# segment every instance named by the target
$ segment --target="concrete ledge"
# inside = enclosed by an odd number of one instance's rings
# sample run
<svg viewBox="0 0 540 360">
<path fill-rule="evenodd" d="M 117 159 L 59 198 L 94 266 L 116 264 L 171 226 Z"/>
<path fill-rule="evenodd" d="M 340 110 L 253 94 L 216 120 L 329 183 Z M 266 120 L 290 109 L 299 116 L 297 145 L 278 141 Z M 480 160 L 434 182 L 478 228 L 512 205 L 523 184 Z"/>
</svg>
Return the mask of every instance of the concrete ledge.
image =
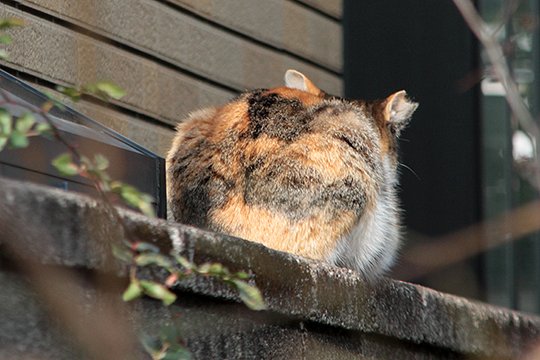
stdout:
<svg viewBox="0 0 540 360">
<path fill-rule="evenodd" d="M 178 291 L 194 293 L 193 300 L 202 295 L 206 305 L 199 307 L 190 304 L 191 298 L 184 296 L 184 302 L 175 305 L 206 321 L 226 322 L 234 318 L 232 330 L 242 341 L 223 335 L 194 337 L 190 343 L 194 348 L 201 347 L 208 355 L 209 347 L 203 338 L 215 345 L 215 341 L 231 356 L 238 349 L 249 349 L 247 338 L 260 343 L 258 350 L 266 354 L 262 343 L 275 344 L 266 350 L 276 352 L 288 344 L 302 354 L 319 349 L 323 355 L 325 350 L 335 349 L 336 357 L 308 357 L 313 358 L 349 358 L 353 354 L 383 358 L 460 358 L 468 356 L 502 359 L 517 359 L 540 335 L 540 318 L 505 309 L 489 306 L 403 282 L 385 279 L 376 284 L 367 284 L 354 272 L 268 249 L 263 246 L 239 239 L 203 231 L 191 227 L 148 218 L 123 210 L 123 216 L 130 231 L 141 239 L 153 242 L 166 251 L 173 249 L 198 262 L 210 260 L 221 262 L 232 269 L 251 271 L 269 306 L 269 311 L 255 314 L 245 310 L 222 313 L 219 306 L 237 299 L 228 289 L 202 279 L 185 283 Z M 108 242 L 123 236 L 123 231 L 112 219 L 111 214 L 95 200 L 69 193 L 28 184 L 20 184 L 7 180 L 0 180 L 0 233 L 6 234 L 2 226 L 13 226 L 23 218 L 25 226 L 20 228 L 18 240 L 32 254 L 39 257 L 44 263 L 101 270 L 105 265 L 104 256 Z M 256 356 L 247 358 L 288 358 L 275 353 L 275 357 Z M 0 337 L 5 331 L 6 323 L 1 323 Z M 150 310 L 141 310 L 144 315 L 152 317 Z M 243 330 L 239 323 L 253 324 Z M 146 308 L 155 302 L 145 299 Z"/>
</svg>

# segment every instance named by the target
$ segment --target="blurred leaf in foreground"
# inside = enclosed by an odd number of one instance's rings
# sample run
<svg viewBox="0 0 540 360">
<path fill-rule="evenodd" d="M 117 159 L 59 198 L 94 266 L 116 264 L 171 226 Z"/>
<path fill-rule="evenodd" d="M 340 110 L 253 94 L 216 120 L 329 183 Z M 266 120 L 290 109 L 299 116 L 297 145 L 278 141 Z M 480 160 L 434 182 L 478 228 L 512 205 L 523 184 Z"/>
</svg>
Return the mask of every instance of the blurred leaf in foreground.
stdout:
<svg viewBox="0 0 540 360">
<path fill-rule="evenodd" d="M 25 133 L 29 131 L 36 122 L 34 115 L 30 113 L 26 113 L 17 119 L 15 126 L 15 129 L 21 133 Z"/>
<path fill-rule="evenodd" d="M 156 217 L 154 210 L 153 203 L 153 198 L 149 195 L 141 192 L 133 186 L 118 181 L 114 181 L 110 184 L 112 192 L 119 194 L 124 201 L 129 205 L 138 209 L 144 214 L 150 217 Z"/>
<path fill-rule="evenodd" d="M 62 175 L 69 176 L 74 176 L 79 174 L 80 170 L 78 166 L 73 162 L 72 155 L 69 153 L 63 153 L 52 160 L 52 164 Z"/>
<path fill-rule="evenodd" d="M 7 136 L 11 133 L 12 129 L 12 120 L 11 116 L 7 111 L 6 109 L 2 108 L 0 108 L 0 134 L 6 135 Z"/>
<path fill-rule="evenodd" d="M 176 299 L 176 295 L 173 293 L 163 285 L 157 282 L 146 280 L 140 280 L 139 282 L 142 289 L 145 294 L 153 298 L 158 299 L 162 301 L 164 305 L 171 305 Z"/>
<path fill-rule="evenodd" d="M 73 87 L 68 87 L 58 86 L 57 85 L 56 90 L 65 95 L 69 97 L 72 101 L 76 102 L 80 100 L 82 93 L 77 89 Z"/>
<path fill-rule="evenodd" d="M 15 27 L 24 25 L 24 20 L 17 18 L 12 17 L 8 18 L 0 19 L 0 31 L 2 31 Z M 4 33 L 0 33 L 0 44 L 4 45 L 8 45 L 12 43 L 12 37 L 9 35 Z M 8 52 L 4 49 L 0 49 L 0 60 L 5 60 L 8 56 Z"/>
<path fill-rule="evenodd" d="M 15 148 L 24 148 L 28 146 L 29 142 L 27 135 L 17 130 L 16 130 L 11 133 L 9 140 L 10 138 L 10 144 Z"/>
<path fill-rule="evenodd" d="M 250 285 L 246 282 L 235 278 L 232 282 L 236 287 L 238 289 L 240 298 L 244 302 L 246 306 L 253 310 L 257 310 L 257 311 L 266 309 L 266 305 L 258 288 L 254 286 Z"/>
<path fill-rule="evenodd" d="M 122 299 L 127 302 L 135 299 L 139 297 L 143 294 L 143 290 L 139 282 L 140 281 L 131 281 L 129 286 L 128 287 L 124 292 L 122 296 Z"/>
<path fill-rule="evenodd" d="M 84 85 L 82 89 L 83 92 L 94 95 L 106 101 L 110 99 L 114 99 L 117 100 L 125 96 L 125 91 L 121 87 L 117 85 L 112 82 L 104 80 L 105 81 L 100 81 Z"/>
<path fill-rule="evenodd" d="M 12 17 L 8 18 L 0 19 L 0 30 L 6 30 L 6 29 L 19 26 L 23 26 L 25 23 L 23 19 Z"/>
</svg>

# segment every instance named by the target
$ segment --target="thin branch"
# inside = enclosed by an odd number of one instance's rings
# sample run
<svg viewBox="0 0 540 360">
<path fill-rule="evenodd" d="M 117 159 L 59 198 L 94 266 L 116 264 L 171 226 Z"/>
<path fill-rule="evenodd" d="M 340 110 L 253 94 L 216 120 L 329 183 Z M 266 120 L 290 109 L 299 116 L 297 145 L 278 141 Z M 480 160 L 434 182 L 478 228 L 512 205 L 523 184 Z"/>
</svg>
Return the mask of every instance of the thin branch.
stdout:
<svg viewBox="0 0 540 360">
<path fill-rule="evenodd" d="M 45 106 L 39 107 L 25 103 L 11 97 L 7 91 L 0 89 L 5 100 L 2 104 L 8 104 L 24 108 L 41 115 L 51 128 L 55 139 L 65 146 L 70 153 L 74 156 L 78 163 L 80 163 L 83 157 L 76 146 L 64 139 Z M 123 228 L 127 238 L 132 241 L 136 241 L 129 235 L 128 228 L 123 219 L 114 207 L 102 187 L 100 180 L 91 174 L 88 174 L 87 178 L 91 180 L 96 190 L 101 198 L 116 220 Z"/>
<path fill-rule="evenodd" d="M 62 137 L 59 131 L 54 122 L 48 113 L 41 107 L 32 107 L 32 109 L 29 108 L 28 104 L 24 103 L 12 98 L 7 91 L 1 89 L 6 104 L 18 106 L 29 110 L 33 112 L 37 113 L 42 116 L 51 128 L 55 139 L 64 145 L 73 155 L 79 162 L 81 159 L 81 155 L 76 148 Z"/>
<path fill-rule="evenodd" d="M 494 30 L 492 35 L 495 37 L 504 27 L 505 24 L 509 22 L 512 17 L 518 9 L 520 1 L 521 0 L 511 0 L 509 1 L 505 1 L 503 6 L 504 6 L 499 15 L 500 20 L 498 20 L 498 24 L 496 28 Z"/>
<path fill-rule="evenodd" d="M 494 71 L 499 80 L 506 91 L 506 98 L 512 112 L 516 117 L 522 128 L 531 136 L 536 139 L 540 139 L 540 131 L 534 119 L 521 97 L 515 81 L 513 79 L 502 48 L 493 35 L 488 32 L 487 26 L 480 16 L 470 0 L 452 0 L 462 15 L 468 25 L 485 49 Z M 537 152 L 537 159 L 539 157 Z"/>
<path fill-rule="evenodd" d="M 516 240 L 540 230 L 540 201 L 535 201 L 505 213 L 494 218 L 442 237 L 428 241 L 421 245 L 417 245 L 405 253 L 399 265 L 394 271 L 401 279 L 406 280 L 416 279 L 481 253 L 497 246 Z"/>
</svg>

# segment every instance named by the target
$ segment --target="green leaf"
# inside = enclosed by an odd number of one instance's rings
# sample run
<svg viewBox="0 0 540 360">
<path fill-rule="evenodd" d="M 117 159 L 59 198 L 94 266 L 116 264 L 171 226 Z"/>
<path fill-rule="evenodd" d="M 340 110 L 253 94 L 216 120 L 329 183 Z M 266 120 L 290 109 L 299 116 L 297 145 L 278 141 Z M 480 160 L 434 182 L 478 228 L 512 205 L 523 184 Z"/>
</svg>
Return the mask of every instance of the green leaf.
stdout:
<svg viewBox="0 0 540 360">
<path fill-rule="evenodd" d="M 110 191 L 110 186 L 109 182 L 110 178 L 106 172 L 98 170 L 94 162 L 87 157 L 83 155 L 80 157 L 81 167 L 89 175 L 88 177 L 97 181 L 104 191 Z"/>
<path fill-rule="evenodd" d="M 20 132 L 23 133 L 27 133 L 36 122 L 35 117 L 30 113 L 26 113 L 17 119 L 15 126 L 15 129 Z"/>
<path fill-rule="evenodd" d="M 0 108 L 0 133 L 5 135 L 9 135 L 11 133 L 12 129 L 12 121 L 11 116 L 4 108 Z"/>
<path fill-rule="evenodd" d="M 0 60 L 4 60 L 8 58 L 8 52 L 4 49 L 0 49 Z"/>
<path fill-rule="evenodd" d="M 232 282 L 236 287 L 239 292 L 239 295 L 241 299 L 247 307 L 253 310 L 262 310 L 266 309 L 266 305 L 258 288 L 254 286 L 250 285 L 246 282 L 242 280 L 234 279 Z"/>
<path fill-rule="evenodd" d="M 87 157 L 85 155 L 81 155 L 80 160 L 80 161 L 82 165 L 86 166 L 86 168 L 92 168 L 93 166 L 92 161 Z"/>
<path fill-rule="evenodd" d="M 10 35 L 6 34 L 0 34 L 0 44 L 3 44 L 8 45 L 12 43 L 12 37 Z"/>
<path fill-rule="evenodd" d="M 59 172 L 63 175 L 68 176 L 74 176 L 79 174 L 79 167 L 73 162 L 72 157 L 70 153 L 64 153 L 53 159 L 52 164 L 57 170 Z"/>
<path fill-rule="evenodd" d="M 159 253 L 160 251 L 160 249 L 156 246 L 152 244 L 145 242 L 139 242 L 133 245 L 133 247 L 134 250 L 141 252 L 150 251 L 148 252 Z"/>
<path fill-rule="evenodd" d="M 133 255 L 130 249 L 126 246 L 122 244 L 112 244 L 111 247 L 112 253 L 114 257 L 122 261 L 127 263 L 131 263 L 133 260 Z"/>
<path fill-rule="evenodd" d="M 212 264 L 211 264 L 208 270 L 208 273 L 214 275 L 225 275 L 229 273 L 228 269 L 225 268 L 222 264 L 218 263 L 214 263 Z"/>
<path fill-rule="evenodd" d="M 161 359 L 164 360 L 191 360 L 192 358 L 191 354 L 188 349 L 178 344 L 175 344 L 170 346 L 167 350 L 165 356 Z"/>
<path fill-rule="evenodd" d="M 140 297 L 143 293 L 143 290 L 139 282 L 140 281 L 131 281 L 128 287 L 124 292 L 122 296 L 123 301 L 127 302 L 135 299 Z"/>
<path fill-rule="evenodd" d="M 12 37 L 10 35 L 6 34 L 0 34 L 0 44 L 7 45 L 11 44 L 13 41 Z"/>
<path fill-rule="evenodd" d="M 180 330 L 180 322 L 181 321 L 177 320 L 173 322 L 162 326 L 159 330 L 159 338 L 162 343 L 176 344 L 182 341 L 182 334 Z"/>
<path fill-rule="evenodd" d="M 158 354 L 160 350 L 161 346 L 161 344 L 159 340 L 153 337 L 147 335 L 143 335 L 142 337 L 141 335 L 141 342 L 146 352 L 154 358 L 154 356 Z"/>
<path fill-rule="evenodd" d="M 153 281 L 144 280 L 140 280 L 140 284 L 145 294 L 149 296 L 162 301 L 164 305 L 168 306 L 172 304 L 176 299 L 176 295 L 164 286 L 163 285 Z"/>
<path fill-rule="evenodd" d="M 43 104 L 42 105 L 41 107 L 46 109 L 55 106 L 61 110 L 65 110 L 65 106 L 61 101 L 57 99 L 55 95 L 45 90 L 41 90 L 49 100 Z M 48 112 L 48 111 L 49 110 L 45 111 Z"/>
<path fill-rule="evenodd" d="M 68 87 L 58 86 L 57 85 L 56 90 L 65 95 L 69 97 L 72 101 L 76 102 L 80 100 L 82 93 L 77 89 L 73 87 Z"/>
<path fill-rule="evenodd" d="M 137 208 L 140 201 L 140 193 L 135 187 L 125 184 L 121 183 L 123 184 L 120 184 L 118 188 L 117 188 L 119 193 L 123 199 L 127 204 Z M 113 187 L 113 191 L 115 190 Z"/>
<path fill-rule="evenodd" d="M 16 130 L 11 133 L 10 137 L 10 141 L 11 145 L 15 148 L 24 148 L 28 146 L 29 142 L 27 135 Z"/>
<path fill-rule="evenodd" d="M 137 265 L 142 266 L 155 265 L 160 266 L 166 268 L 170 268 L 172 264 L 170 260 L 165 256 L 160 254 L 154 253 L 144 253 L 135 257 L 135 261 Z"/>
<path fill-rule="evenodd" d="M 177 263 L 186 269 L 193 270 L 196 266 L 186 258 L 182 256 L 174 254 L 172 254 Z"/>
<path fill-rule="evenodd" d="M 90 94 L 96 95 L 104 100 L 108 100 L 110 98 L 115 99 L 119 99 L 125 96 L 125 91 L 120 87 L 112 82 L 108 81 L 98 81 L 98 82 L 87 84 L 83 86 L 83 91 Z"/>
<path fill-rule="evenodd" d="M 198 267 L 197 272 L 201 274 L 208 274 L 211 264 L 209 263 L 204 263 Z"/>
<path fill-rule="evenodd" d="M 94 158 L 95 168 L 95 169 L 99 171 L 103 171 L 107 169 L 109 167 L 109 163 L 108 159 L 104 156 L 100 154 L 96 154 Z"/>
<path fill-rule="evenodd" d="M 14 17 L 10 18 L 0 19 L 0 30 L 4 30 L 12 27 L 19 26 L 23 26 L 25 23 L 23 19 L 17 18 L 12 18 Z"/>
<path fill-rule="evenodd" d="M 237 279 L 241 279 L 245 280 L 250 278 L 250 275 L 247 273 L 243 271 L 241 271 L 234 274 L 234 275 Z"/>
<path fill-rule="evenodd" d="M 41 122 L 37 124 L 35 129 L 38 133 L 42 134 L 46 134 L 50 133 L 52 129 L 50 125 L 47 123 L 45 123 Z"/>
<path fill-rule="evenodd" d="M 0 151 L 1 151 L 5 148 L 6 144 L 7 146 L 8 138 L 4 136 L 0 136 Z"/>
<path fill-rule="evenodd" d="M 153 199 L 150 195 L 141 192 L 133 186 L 123 183 L 116 181 L 111 184 L 111 188 L 113 192 L 120 194 L 125 203 L 140 210 L 144 214 L 151 217 L 155 216 L 153 205 L 152 203 Z"/>
<path fill-rule="evenodd" d="M 125 96 L 125 91 L 119 86 L 109 81 L 100 81 L 95 84 L 98 90 L 104 93 L 109 97 L 115 99 L 119 99 Z"/>
<path fill-rule="evenodd" d="M 142 194 L 141 199 L 141 200 L 138 205 L 139 210 L 145 215 L 149 217 L 156 217 L 155 210 L 153 204 L 153 199 L 150 195 L 144 194 Z"/>
<path fill-rule="evenodd" d="M 105 192 L 111 191 L 110 177 L 105 170 L 109 164 L 107 159 L 101 155 L 96 155 L 93 161 L 83 156 L 81 157 L 81 161 L 85 167 L 87 172 L 95 177 L 99 181 L 100 185 Z"/>
</svg>

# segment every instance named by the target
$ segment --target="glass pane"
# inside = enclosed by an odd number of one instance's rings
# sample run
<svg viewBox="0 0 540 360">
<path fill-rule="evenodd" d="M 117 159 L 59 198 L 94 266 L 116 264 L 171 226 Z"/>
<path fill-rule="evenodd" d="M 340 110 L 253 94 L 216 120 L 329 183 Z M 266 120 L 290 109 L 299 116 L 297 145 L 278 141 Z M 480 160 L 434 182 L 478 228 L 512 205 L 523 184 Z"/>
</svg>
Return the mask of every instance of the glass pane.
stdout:
<svg viewBox="0 0 540 360">
<path fill-rule="evenodd" d="M 485 220 L 490 219 L 538 199 L 537 182 L 534 169 L 538 168 L 538 162 L 536 145 L 538 140 L 526 132 L 512 114 L 505 99 L 506 92 L 494 74 L 484 53 L 481 53 L 485 68 L 481 87 L 482 131 L 483 214 Z M 521 96 L 539 125 L 538 119 L 539 107 L 538 71 L 540 66 L 539 57 L 538 0 L 518 1 L 482 0 L 480 4 L 482 14 L 490 29 L 501 43 L 513 77 L 517 84 Z M 537 286 L 540 280 L 540 238 L 538 232 L 518 238 L 513 234 L 510 225 L 501 220 L 499 230 L 508 242 L 487 252 L 484 258 L 485 270 L 486 297 L 489 302 L 531 312 L 540 312 L 540 292 Z M 486 234 L 487 239 L 496 237 Z"/>
</svg>

